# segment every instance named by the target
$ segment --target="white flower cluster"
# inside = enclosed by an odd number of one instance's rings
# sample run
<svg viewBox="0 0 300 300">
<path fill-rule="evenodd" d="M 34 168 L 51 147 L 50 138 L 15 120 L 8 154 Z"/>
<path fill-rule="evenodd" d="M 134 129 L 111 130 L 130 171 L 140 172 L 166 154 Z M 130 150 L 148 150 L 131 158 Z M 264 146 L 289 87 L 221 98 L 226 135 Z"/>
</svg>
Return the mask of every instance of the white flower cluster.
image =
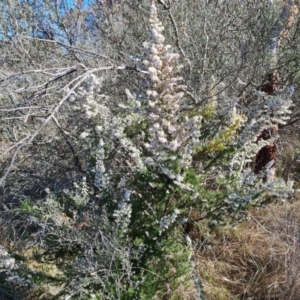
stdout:
<svg viewBox="0 0 300 300">
<path fill-rule="evenodd" d="M 149 74 L 149 90 L 147 91 L 148 99 L 145 115 L 148 120 L 150 137 L 145 146 L 148 151 L 152 153 L 152 158 L 160 168 L 166 168 L 166 164 L 163 163 L 167 160 L 176 161 L 183 167 L 190 163 L 194 149 L 199 140 L 196 138 L 200 136 L 200 127 L 201 117 L 197 116 L 190 118 L 186 117 L 183 119 L 180 110 L 183 106 L 182 100 L 184 95 L 185 86 L 178 84 L 183 79 L 174 75 L 183 67 L 177 64 L 180 55 L 170 52 L 171 46 L 164 44 L 165 39 L 162 33 L 164 29 L 157 15 L 157 10 L 153 1 L 151 7 L 150 21 L 151 31 L 150 35 L 151 41 L 143 43 L 147 57 L 143 62 Z M 172 174 L 172 169 L 168 171 Z"/>
<path fill-rule="evenodd" d="M 125 232 L 127 231 L 129 223 L 130 223 L 132 210 L 132 206 L 130 202 L 131 191 L 129 190 L 125 190 L 122 200 L 123 201 L 120 201 L 118 205 L 118 209 L 115 210 L 113 214 L 113 216 L 118 227 L 120 228 Z"/>
<path fill-rule="evenodd" d="M 13 285 L 20 286 L 24 287 L 33 286 L 29 280 L 22 278 L 16 274 L 9 276 L 4 280 L 6 281 L 13 284 Z"/>
<path fill-rule="evenodd" d="M 108 187 L 110 183 L 110 173 L 106 171 L 105 165 L 104 163 L 106 155 L 105 154 L 104 143 L 102 139 L 101 138 L 98 144 L 98 148 L 95 152 L 95 156 L 96 160 L 95 168 L 94 185 L 100 190 L 101 190 Z"/>
<path fill-rule="evenodd" d="M 277 140 L 278 136 L 274 135 L 270 135 L 270 139 L 266 140 L 262 139 L 258 140 L 258 136 L 265 130 L 271 130 L 279 124 L 285 124 L 286 121 L 291 113 L 290 109 L 293 105 L 291 98 L 293 87 L 290 87 L 274 96 L 255 90 L 254 93 L 257 99 L 251 103 L 251 106 L 243 111 L 247 117 L 247 120 L 237 139 L 237 144 L 240 149 L 233 159 L 232 164 L 243 166 L 247 163 L 251 162 L 253 158 L 261 148 Z"/>
<path fill-rule="evenodd" d="M 94 172 L 94 185 L 100 190 L 110 188 L 113 171 L 105 166 L 109 155 L 113 152 L 120 156 L 133 171 L 137 169 L 142 171 L 145 167 L 142 157 L 141 150 L 126 136 L 125 129 L 135 123 L 139 122 L 141 118 L 138 114 L 131 112 L 122 117 L 118 114 L 113 113 L 108 105 L 104 105 L 102 100 L 103 96 L 100 93 L 102 83 L 102 79 L 93 74 L 91 74 L 79 89 L 76 95 L 80 103 L 81 108 L 85 111 L 87 118 L 92 118 L 100 124 L 93 129 L 86 129 L 78 136 L 87 143 L 90 154 L 96 158 L 96 162 L 95 167 L 92 171 Z M 141 104 L 126 90 L 125 92 L 127 96 L 129 104 L 137 107 Z M 95 141 L 91 142 L 94 138 L 99 139 L 97 149 L 91 149 Z"/>
<path fill-rule="evenodd" d="M 3 246 L 0 245 L 0 272 L 3 272 L 5 270 L 10 270 L 15 269 L 15 259 L 10 256 Z"/>
<path fill-rule="evenodd" d="M 274 197 L 283 201 L 291 194 L 293 193 L 293 187 L 292 189 L 293 182 L 286 183 L 281 179 L 274 180 L 269 182 L 264 182 L 259 179 L 256 174 L 253 173 L 251 169 L 244 169 L 240 174 L 236 183 L 232 190 L 224 201 L 226 203 L 231 206 L 234 211 L 240 210 L 245 207 L 250 203 L 255 205 L 257 201 L 261 201 L 261 197 L 267 196 L 268 197 Z"/>
<path fill-rule="evenodd" d="M 291 94 L 292 96 L 294 89 L 292 85 L 291 87 L 290 87 L 274 96 L 266 95 L 259 95 L 260 97 L 265 99 L 265 109 L 270 117 L 272 123 L 281 124 L 286 124 L 286 120 L 288 120 L 289 119 L 292 112 L 290 108 L 294 105 L 291 99 Z"/>
<path fill-rule="evenodd" d="M 20 277 L 17 272 L 17 270 L 21 267 L 16 264 L 16 263 L 15 259 L 8 253 L 2 245 L 0 245 L 0 273 L 5 274 L 5 281 L 10 283 L 16 286 L 23 286 L 21 287 L 32 285 L 32 284 L 28 279 Z M 28 277 L 31 275 L 27 275 Z"/>
<path fill-rule="evenodd" d="M 76 95 L 77 99 L 84 102 L 82 105 L 85 110 L 86 116 L 87 118 L 91 118 L 97 116 L 102 109 L 102 106 L 98 103 L 97 99 L 96 95 L 99 95 L 101 90 L 102 82 L 102 78 L 100 78 L 93 74 L 90 74 L 87 78 L 84 83 L 78 90 Z"/>
<path fill-rule="evenodd" d="M 160 227 L 159 233 L 161 236 L 162 232 L 166 231 L 169 227 L 170 226 L 175 223 L 175 222 L 178 218 L 180 215 L 180 211 L 177 209 L 175 209 L 173 213 L 170 215 L 169 215 L 162 217 L 159 223 Z"/>
<path fill-rule="evenodd" d="M 142 153 L 138 146 L 131 139 L 126 136 L 125 129 L 135 123 L 139 121 L 139 116 L 129 113 L 125 117 L 115 116 L 111 116 L 110 122 L 103 122 L 101 126 L 97 126 L 96 129 L 99 139 L 98 148 L 95 153 L 96 161 L 94 185 L 101 190 L 101 189 L 109 187 L 113 171 L 104 167 L 108 157 L 112 152 L 116 152 L 118 159 L 121 159 L 124 166 L 132 172 L 144 170 L 145 169 L 145 165 Z M 121 165 L 119 165 L 120 169 Z"/>
<path fill-rule="evenodd" d="M 77 205 L 85 205 L 88 203 L 90 196 L 89 188 L 86 181 L 86 176 L 83 176 L 81 181 L 79 184 L 76 182 L 74 182 L 75 192 L 73 193 L 67 190 L 65 190 L 65 194 L 70 195 L 74 201 Z"/>
</svg>

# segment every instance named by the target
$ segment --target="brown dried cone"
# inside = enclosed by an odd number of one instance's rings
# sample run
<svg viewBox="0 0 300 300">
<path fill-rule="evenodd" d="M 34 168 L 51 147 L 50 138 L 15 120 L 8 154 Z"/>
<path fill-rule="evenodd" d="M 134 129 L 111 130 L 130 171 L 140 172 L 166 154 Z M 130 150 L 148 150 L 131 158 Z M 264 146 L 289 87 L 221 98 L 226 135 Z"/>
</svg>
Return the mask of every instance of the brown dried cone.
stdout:
<svg viewBox="0 0 300 300">
<path fill-rule="evenodd" d="M 254 170 L 256 174 L 258 174 L 263 171 L 269 166 L 269 169 L 263 178 L 263 181 L 272 181 L 275 177 L 276 165 L 278 153 L 277 152 L 276 142 L 273 138 L 272 141 L 269 145 L 267 145 L 260 149 L 256 156 L 255 165 Z M 273 74 L 267 74 L 264 79 L 264 83 L 260 90 L 264 92 L 269 95 L 275 95 L 275 93 L 280 87 L 280 81 L 279 74 L 276 70 Z M 274 124 L 271 128 L 266 129 L 262 132 L 258 138 L 258 140 L 268 140 L 278 135 L 278 124 Z M 269 164 L 273 164 L 270 167 Z"/>
<path fill-rule="evenodd" d="M 264 170 L 271 162 L 272 164 L 267 172 L 263 177 L 263 181 L 272 180 L 275 178 L 276 165 L 277 159 L 277 149 L 275 141 L 273 141 L 268 145 L 267 145 L 260 149 L 256 156 L 255 166 L 254 170 L 256 174 L 258 174 Z M 271 138 L 272 136 L 276 136 L 278 132 L 278 124 L 274 124 L 273 128 L 266 129 L 262 132 L 258 139 L 262 139 L 267 140 Z"/>
</svg>

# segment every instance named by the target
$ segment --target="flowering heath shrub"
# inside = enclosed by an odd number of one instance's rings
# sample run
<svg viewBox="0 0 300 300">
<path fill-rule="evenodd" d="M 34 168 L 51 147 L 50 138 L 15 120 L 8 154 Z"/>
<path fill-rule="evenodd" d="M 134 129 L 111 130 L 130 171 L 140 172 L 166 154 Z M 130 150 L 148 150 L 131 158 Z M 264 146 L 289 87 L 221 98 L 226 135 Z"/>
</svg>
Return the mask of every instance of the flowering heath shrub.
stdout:
<svg viewBox="0 0 300 300">
<path fill-rule="evenodd" d="M 182 68 L 180 55 L 173 52 L 172 47 L 165 43 L 163 23 L 159 20 L 155 4 L 153 1 L 150 8 L 149 31 L 149 41 L 143 43 L 144 53 L 139 62 L 140 75 L 145 81 L 138 96 L 127 88 L 124 92 L 128 102 L 110 106 L 105 104 L 100 93 L 103 79 L 91 73 L 83 84 L 72 95 L 72 101 L 80 108 L 90 127 L 78 133 L 87 157 L 87 178 L 76 184 L 73 191 L 66 190 L 48 195 L 44 203 L 25 212 L 34 216 L 39 236 L 46 235 L 43 246 L 49 252 L 69 251 L 65 275 L 66 286 L 65 291 L 72 299 L 96 295 L 103 299 L 161 299 L 171 291 L 174 299 L 179 299 L 173 294 L 183 277 L 193 279 L 199 284 L 199 280 L 193 275 L 191 243 L 183 237 L 182 223 L 196 221 L 187 219 L 187 210 L 192 208 L 198 211 L 202 219 L 207 219 L 212 227 L 224 224 L 243 217 L 242 211 L 251 206 L 261 206 L 271 199 L 283 201 L 292 191 L 291 184 L 279 179 L 269 182 L 262 182 L 263 174 L 254 174 L 250 164 L 253 158 L 266 141 L 256 141 L 259 134 L 273 123 L 284 123 L 289 114 L 291 89 L 284 90 L 273 97 L 258 91 L 253 91 L 254 100 L 251 107 L 246 109 L 239 104 L 239 99 L 232 99 L 226 96 L 226 92 L 212 90 L 211 102 L 201 105 L 197 103 L 191 105 L 186 96 L 187 87 L 180 76 Z"/>
</svg>

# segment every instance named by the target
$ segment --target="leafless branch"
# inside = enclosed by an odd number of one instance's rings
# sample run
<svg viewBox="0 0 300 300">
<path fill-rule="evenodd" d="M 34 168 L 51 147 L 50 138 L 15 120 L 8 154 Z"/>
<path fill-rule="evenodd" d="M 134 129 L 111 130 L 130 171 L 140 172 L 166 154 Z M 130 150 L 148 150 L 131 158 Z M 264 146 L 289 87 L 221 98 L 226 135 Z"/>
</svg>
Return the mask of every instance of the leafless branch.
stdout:
<svg viewBox="0 0 300 300">
<path fill-rule="evenodd" d="M 59 41 L 55 40 L 43 39 L 27 36 L 23 38 L 25 38 L 31 40 L 35 40 L 47 43 L 50 43 L 57 44 L 66 48 L 66 49 L 70 49 L 75 50 L 79 52 L 81 52 L 98 57 L 98 58 L 103 59 L 113 64 L 117 64 L 115 61 L 110 58 L 106 56 L 95 52 L 69 45 Z"/>
<path fill-rule="evenodd" d="M 0 109 L 0 112 L 10 112 L 23 110 L 38 109 L 49 109 L 53 106 L 36 106 L 32 105 L 34 106 L 24 107 L 20 107 L 8 109 Z"/>
<path fill-rule="evenodd" d="M 284 176 L 285 181 L 288 182 L 289 178 L 289 175 L 292 168 L 300 157 L 300 153 L 295 156 L 295 157 L 290 163 L 287 167 Z"/>
<path fill-rule="evenodd" d="M 104 67 L 94 68 L 87 71 L 83 74 L 78 76 L 74 79 L 70 81 L 67 85 L 64 86 L 63 90 L 65 90 L 66 94 L 56 105 L 48 116 L 42 123 L 38 129 L 30 136 L 24 139 L 11 147 L 5 151 L 1 156 L 5 155 L 16 147 L 18 147 L 14 154 L 9 166 L 0 180 L 0 185 L 2 185 L 12 168 L 16 159 L 18 154 L 23 147 L 31 144 L 36 137 L 37 137 L 50 121 L 51 119 L 55 118 L 55 114 L 58 112 L 61 107 L 65 102 L 73 93 L 86 79 L 89 75 L 98 72 L 112 70 L 112 71 L 123 70 L 133 70 L 139 72 L 148 73 L 145 71 L 139 70 L 135 67 L 123 66 L 117 66 L 111 65 L 113 66 L 108 66 Z M 52 78 L 51 81 L 52 82 L 61 78 L 61 77 L 76 71 L 76 69 L 72 68 L 67 71 Z M 44 83 L 40 88 L 45 87 Z M 32 110 L 32 107 L 27 108 Z"/>
<path fill-rule="evenodd" d="M 9 166 L 2 177 L 0 179 L 0 186 L 2 186 L 4 181 L 12 169 L 15 161 L 19 152 L 27 143 L 19 145 L 12 158 L 10 162 L 10 165 Z M 26 138 L 21 141 L 25 141 L 28 138 L 30 137 L 26 137 Z"/>
</svg>

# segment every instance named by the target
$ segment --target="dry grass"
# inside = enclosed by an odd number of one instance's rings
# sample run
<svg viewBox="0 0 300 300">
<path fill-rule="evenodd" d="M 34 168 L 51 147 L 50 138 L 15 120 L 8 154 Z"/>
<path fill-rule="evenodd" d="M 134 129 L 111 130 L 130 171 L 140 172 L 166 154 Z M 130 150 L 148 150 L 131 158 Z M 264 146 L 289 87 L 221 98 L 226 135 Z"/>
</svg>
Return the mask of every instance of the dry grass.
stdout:
<svg viewBox="0 0 300 300">
<path fill-rule="evenodd" d="M 248 212 L 250 220 L 234 227 L 226 227 L 218 229 L 213 236 L 207 235 L 198 240 L 199 244 L 197 255 L 198 268 L 202 278 L 207 300 L 278 300 L 300 300 L 300 200 L 295 200 L 289 203 L 272 205 L 257 211 Z"/>
</svg>

